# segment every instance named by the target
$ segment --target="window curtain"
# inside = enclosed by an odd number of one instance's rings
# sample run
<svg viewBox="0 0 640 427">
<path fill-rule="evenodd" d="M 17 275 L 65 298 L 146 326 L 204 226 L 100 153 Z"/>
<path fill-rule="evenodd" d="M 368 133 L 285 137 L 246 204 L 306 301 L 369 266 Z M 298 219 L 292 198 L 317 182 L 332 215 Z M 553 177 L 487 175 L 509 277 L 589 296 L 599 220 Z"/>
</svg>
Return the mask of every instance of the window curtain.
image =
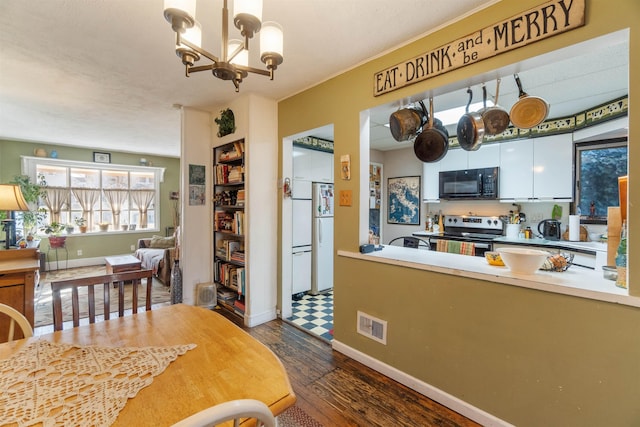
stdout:
<svg viewBox="0 0 640 427">
<path fill-rule="evenodd" d="M 128 190 L 114 189 L 107 189 L 103 190 L 105 197 L 109 204 L 111 208 L 113 219 L 112 223 L 114 231 L 120 229 L 120 220 L 121 210 L 124 204 L 127 200 L 129 192 Z"/>
<path fill-rule="evenodd" d="M 72 192 L 77 199 L 83 211 L 82 217 L 85 219 L 89 230 L 93 230 L 93 209 L 95 205 L 99 199 L 101 192 L 99 189 L 75 188 L 71 188 Z"/>
<path fill-rule="evenodd" d="M 69 205 L 70 195 L 68 188 L 60 187 L 49 187 L 45 189 L 46 193 L 44 200 L 50 212 L 50 221 L 58 223 L 60 222 L 60 212 L 64 207 Z"/>
<path fill-rule="evenodd" d="M 131 190 L 130 192 L 132 201 L 137 207 L 139 211 L 140 215 L 140 228 L 147 228 L 148 219 L 147 216 L 147 212 L 149 207 L 153 201 L 155 194 L 155 190 Z"/>
</svg>

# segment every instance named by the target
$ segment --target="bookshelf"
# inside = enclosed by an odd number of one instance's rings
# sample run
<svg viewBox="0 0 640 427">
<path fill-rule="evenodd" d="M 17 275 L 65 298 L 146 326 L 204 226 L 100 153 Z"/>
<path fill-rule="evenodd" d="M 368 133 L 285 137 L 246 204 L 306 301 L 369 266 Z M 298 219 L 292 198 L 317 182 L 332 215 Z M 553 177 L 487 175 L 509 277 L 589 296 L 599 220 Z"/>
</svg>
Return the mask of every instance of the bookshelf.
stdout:
<svg viewBox="0 0 640 427">
<path fill-rule="evenodd" d="M 245 144 L 243 138 L 214 148 L 214 202 L 213 217 L 214 241 L 214 281 L 217 287 L 218 304 L 224 308 L 240 316 L 244 316 L 246 287 L 245 252 Z"/>
</svg>

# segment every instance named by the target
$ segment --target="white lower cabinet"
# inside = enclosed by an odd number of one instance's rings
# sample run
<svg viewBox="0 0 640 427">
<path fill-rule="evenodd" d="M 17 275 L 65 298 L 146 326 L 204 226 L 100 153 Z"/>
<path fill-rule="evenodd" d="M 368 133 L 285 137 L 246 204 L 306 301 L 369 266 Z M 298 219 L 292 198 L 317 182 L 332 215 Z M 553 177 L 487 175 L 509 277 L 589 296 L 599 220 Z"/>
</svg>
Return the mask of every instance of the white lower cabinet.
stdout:
<svg viewBox="0 0 640 427">
<path fill-rule="evenodd" d="M 292 259 L 292 294 L 295 294 L 303 292 L 307 292 L 311 290 L 312 271 L 312 256 L 311 247 L 306 248 L 294 249 Z"/>
</svg>

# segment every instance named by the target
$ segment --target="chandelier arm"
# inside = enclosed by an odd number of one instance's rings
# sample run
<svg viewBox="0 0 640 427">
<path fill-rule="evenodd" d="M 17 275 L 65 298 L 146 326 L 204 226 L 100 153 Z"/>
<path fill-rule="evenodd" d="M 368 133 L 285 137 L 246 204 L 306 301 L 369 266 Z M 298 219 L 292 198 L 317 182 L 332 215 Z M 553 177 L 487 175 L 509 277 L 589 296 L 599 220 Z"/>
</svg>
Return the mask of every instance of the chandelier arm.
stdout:
<svg viewBox="0 0 640 427">
<path fill-rule="evenodd" d="M 189 67 L 189 71 L 191 72 L 210 71 L 212 70 L 215 64 L 208 64 L 210 65 L 193 66 Z"/>
<path fill-rule="evenodd" d="M 233 51 L 235 52 L 231 53 L 226 61 L 227 62 L 231 63 L 236 56 L 245 49 L 245 46 L 241 45 L 240 45 Z"/>
<path fill-rule="evenodd" d="M 177 46 L 184 45 L 188 47 L 203 56 L 214 62 L 219 62 L 219 58 L 211 53 L 192 43 L 184 37 L 180 37 L 180 33 L 176 33 L 177 35 L 176 42 Z"/>
<path fill-rule="evenodd" d="M 238 65 L 234 65 L 237 69 L 249 72 L 266 76 L 271 76 L 271 73 L 267 70 L 260 69 L 246 66 Z"/>
</svg>

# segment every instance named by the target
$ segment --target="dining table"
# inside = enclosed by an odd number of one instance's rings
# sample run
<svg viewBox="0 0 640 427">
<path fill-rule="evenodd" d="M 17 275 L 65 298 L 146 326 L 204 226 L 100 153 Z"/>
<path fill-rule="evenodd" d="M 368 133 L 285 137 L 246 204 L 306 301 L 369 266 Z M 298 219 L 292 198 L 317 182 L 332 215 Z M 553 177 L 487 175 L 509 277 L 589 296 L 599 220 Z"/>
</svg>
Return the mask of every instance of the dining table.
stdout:
<svg viewBox="0 0 640 427">
<path fill-rule="evenodd" d="M 267 347 L 222 315 L 210 309 L 183 304 L 175 304 L 127 316 L 6 343 L 0 344 L 0 361 L 9 359 L 31 344 L 48 345 L 70 345 L 82 347 L 98 346 L 102 348 L 164 348 L 180 346 L 189 348 L 170 362 L 162 372 L 153 378 L 152 382 L 129 397 L 112 425 L 117 426 L 169 426 L 202 410 L 223 402 L 239 399 L 256 399 L 266 404 L 275 417 L 295 403 L 296 398 L 283 365 L 276 355 Z"/>
</svg>

